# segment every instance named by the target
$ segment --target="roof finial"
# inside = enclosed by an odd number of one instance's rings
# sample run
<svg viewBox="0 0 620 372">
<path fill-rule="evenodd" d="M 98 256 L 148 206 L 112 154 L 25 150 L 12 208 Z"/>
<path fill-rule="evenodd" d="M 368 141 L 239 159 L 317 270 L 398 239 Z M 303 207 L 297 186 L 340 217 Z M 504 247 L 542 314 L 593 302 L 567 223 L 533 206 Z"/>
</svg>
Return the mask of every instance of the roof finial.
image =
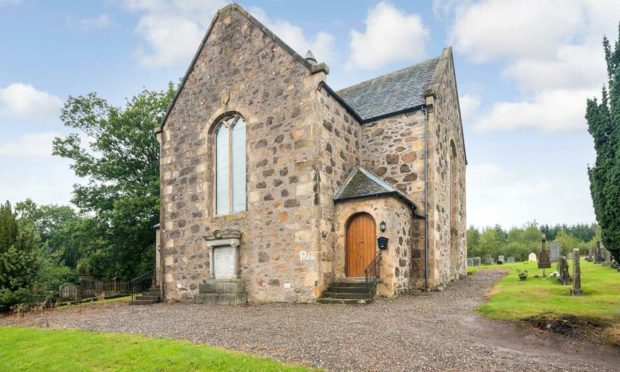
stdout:
<svg viewBox="0 0 620 372">
<path fill-rule="evenodd" d="M 306 54 L 305 59 L 310 63 L 314 65 L 315 64 L 317 64 L 317 61 L 313 54 L 311 50 L 308 50 Z"/>
</svg>

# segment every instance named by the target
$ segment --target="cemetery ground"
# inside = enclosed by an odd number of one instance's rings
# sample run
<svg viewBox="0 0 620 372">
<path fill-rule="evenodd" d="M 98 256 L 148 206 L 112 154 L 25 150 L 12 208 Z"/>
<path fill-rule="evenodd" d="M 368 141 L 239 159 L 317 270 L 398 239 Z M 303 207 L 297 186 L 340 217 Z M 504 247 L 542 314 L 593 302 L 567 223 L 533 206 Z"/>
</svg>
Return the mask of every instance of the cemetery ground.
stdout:
<svg viewBox="0 0 620 372">
<path fill-rule="evenodd" d="M 616 269 L 586 261 L 581 259 L 581 281 L 584 296 L 571 296 L 568 291 L 573 285 L 563 285 L 555 278 L 548 277 L 555 269 L 554 263 L 551 269 L 546 269 L 547 278 L 543 277 L 543 269 L 538 269 L 536 261 L 511 263 L 507 264 L 469 267 L 467 272 L 472 273 L 490 269 L 501 269 L 508 273 L 487 294 L 489 300 L 476 309 L 489 318 L 516 321 L 523 321 L 539 327 L 551 330 L 575 337 L 598 338 L 620 347 L 620 274 Z M 520 281 L 517 270 L 528 271 L 527 281 Z M 570 271 L 572 276 L 572 263 L 569 259 Z"/>
<path fill-rule="evenodd" d="M 172 339 L 189 341 L 193 345 L 169 346 L 180 349 L 198 344 L 206 344 L 275 359 L 280 362 L 334 370 L 389 371 L 432 370 L 478 370 L 615 371 L 620 363 L 620 349 L 603 343 L 537 329 L 524 322 L 491 319 L 475 311 L 486 299 L 485 295 L 505 274 L 505 270 L 481 270 L 451 284 L 441 292 L 419 293 L 391 299 L 380 299 L 369 305 L 275 304 L 232 306 L 181 304 L 159 304 L 147 306 L 133 306 L 121 301 L 89 306 L 69 306 L 64 308 L 0 318 L 0 340 L 5 339 L 4 332 L 21 332 L 22 349 L 28 350 L 28 343 L 35 343 L 40 335 L 49 335 L 44 344 L 50 349 L 58 341 L 59 347 L 53 351 L 49 362 L 63 363 L 68 358 L 84 359 L 123 358 L 104 346 L 100 358 L 98 349 L 82 349 L 79 344 L 73 354 L 73 344 L 65 342 L 64 330 L 79 329 L 89 333 L 78 333 L 85 339 L 105 336 L 97 332 L 109 332 L 128 341 L 115 348 L 116 353 L 129 353 L 133 359 L 123 359 L 128 363 L 157 357 L 158 350 L 132 347 L 133 336 L 118 336 L 119 332 L 166 339 L 155 342 L 168 342 Z M 178 361 L 167 362 L 165 358 L 156 366 L 114 365 L 111 369 L 174 370 L 177 364 L 198 366 L 209 361 L 186 350 Z M 0 353 L 0 370 L 8 363 L 6 353 Z M 589 288 L 584 273 L 584 289 Z M 25 330 L 16 327 L 38 327 Z M 274 363 L 273 368 L 285 368 Z"/>
</svg>

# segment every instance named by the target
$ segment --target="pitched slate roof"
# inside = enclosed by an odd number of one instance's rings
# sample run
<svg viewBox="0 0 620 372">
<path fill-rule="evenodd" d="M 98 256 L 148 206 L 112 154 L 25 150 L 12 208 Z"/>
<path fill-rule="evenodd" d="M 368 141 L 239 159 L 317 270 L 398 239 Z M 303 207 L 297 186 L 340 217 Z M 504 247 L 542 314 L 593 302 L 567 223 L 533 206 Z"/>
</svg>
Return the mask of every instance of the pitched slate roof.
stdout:
<svg viewBox="0 0 620 372">
<path fill-rule="evenodd" d="M 355 166 L 349 175 L 344 185 L 337 192 L 334 198 L 335 202 L 368 197 L 391 195 L 398 197 L 402 199 L 413 207 L 416 207 L 414 202 L 404 194 L 399 191 L 371 172 L 359 166 Z"/>
<path fill-rule="evenodd" d="M 425 104 L 425 91 L 431 82 L 434 73 L 440 59 L 437 57 L 415 65 L 343 89 L 336 92 L 364 121 L 382 117 L 415 108 Z"/>
</svg>

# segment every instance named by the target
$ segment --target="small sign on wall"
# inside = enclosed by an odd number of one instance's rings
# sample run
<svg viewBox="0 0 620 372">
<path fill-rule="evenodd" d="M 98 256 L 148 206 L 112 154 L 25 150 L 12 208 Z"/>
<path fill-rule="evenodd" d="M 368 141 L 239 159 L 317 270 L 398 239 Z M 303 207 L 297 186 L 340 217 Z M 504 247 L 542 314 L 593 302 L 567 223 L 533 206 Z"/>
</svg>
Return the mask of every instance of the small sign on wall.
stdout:
<svg viewBox="0 0 620 372">
<path fill-rule="evenodd" d="M 300 251 L 299 256 L 300 261 L 312 261 L 316 260 L 316 259 L 315 255 L 305 251 Z"/>
</svg>

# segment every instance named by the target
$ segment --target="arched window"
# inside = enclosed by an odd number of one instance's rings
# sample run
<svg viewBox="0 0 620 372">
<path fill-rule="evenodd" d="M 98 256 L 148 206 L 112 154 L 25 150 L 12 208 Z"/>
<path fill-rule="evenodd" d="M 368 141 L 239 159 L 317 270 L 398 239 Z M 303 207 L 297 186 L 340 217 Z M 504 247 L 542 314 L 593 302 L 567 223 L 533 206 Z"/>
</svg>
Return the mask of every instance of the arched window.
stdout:
<svg viewBox="0 0 620 372">
<path fill-rule="evenodd" d="M 216 215 L 223 215 L 246 210 L 246 125 L 244 120 L 239 114 L 222 119 L 217 125 L 215 133 L 216 138 L 215 145 L 215 176 L 216 180 L 215 191 Z"/>
</svg>

